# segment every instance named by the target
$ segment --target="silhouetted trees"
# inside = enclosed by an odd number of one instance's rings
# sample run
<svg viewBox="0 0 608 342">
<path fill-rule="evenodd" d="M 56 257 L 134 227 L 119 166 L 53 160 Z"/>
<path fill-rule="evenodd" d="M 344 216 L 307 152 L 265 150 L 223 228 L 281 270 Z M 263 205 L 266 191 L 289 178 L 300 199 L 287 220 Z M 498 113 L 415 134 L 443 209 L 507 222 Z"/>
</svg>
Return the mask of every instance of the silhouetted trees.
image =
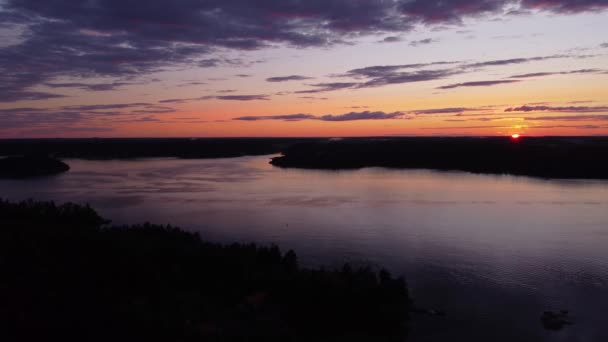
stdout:
<svg viewBox="0 0 608 342">
<path fill-rule="evenodd" d="M 337 141 L 307 142 L 296 144 L 287 148 L 284 156 L 273 158 L 271 163 L 276 166 L 321 169 L 351 169 L 367 167 L 420 168 L 444 170 L 459 170 L 480 173 L 509 174 L 557 178 L 591 178 L 604 179 L 608 178 L 608 160 L 603 156 L 608 155 L 608 137 L 525 137 L 514 140 L 508 137 L 428 138 L 417 137 L 413 138 L 346 139 Z"/>
<path fill-rule="evenodd" d="M 62 173 L 67 171 L 70 169 L 68 165 L 59 160 L 52 158 L 41 156 L 11 156 L 13 157 L 0 158 L 0 178 L 10 178 L 17 179 L 28 178 L 52 175 Z"/>
<path fill-rule="evenodd" d="M 33 156 L 51 156 L 59 158 L 108 159 L 115 159 L 161 157 L 200 158 L 218 158 L 273 154 L 281 152 L 288 146 L 297 142 L 310 141 L 314 139 L 296 138 L 202 138 L 198 139 L 168 138 L 128 139 L 122 138 L 107 139 L 14 139 L 0 140 L 0 156 L 18 155 Z"/>
<path fill-rule="evenodd" d="M 0 301 L 0 339 L 7 341 L 52 340 L 56 339 L 88 341 L 248 341 L 252 340 L 283 341 L 402 340 L 406 334 L 409 300 L 406 283 L 384 271 L 376 272 L 369 268 L 330 270 L 300 268 L 293 250 L 283 254 L 277 246 L 264 247 L 253 244 L 222 245 L 203 241 L 198 234 L 189 233 L 174 227 L 148 224 L 129 226 L 112 226 L 88 206 L 29 201 L 18 203 L 0 201 Z"/>
</svg>

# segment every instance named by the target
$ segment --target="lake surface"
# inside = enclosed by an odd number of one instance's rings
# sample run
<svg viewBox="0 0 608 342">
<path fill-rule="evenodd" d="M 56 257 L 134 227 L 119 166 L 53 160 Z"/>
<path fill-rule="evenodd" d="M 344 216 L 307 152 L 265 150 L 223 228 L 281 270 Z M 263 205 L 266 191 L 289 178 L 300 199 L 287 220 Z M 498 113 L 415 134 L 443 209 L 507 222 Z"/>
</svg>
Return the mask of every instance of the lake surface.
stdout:
<svg viewBox="0 0 608 342">
<path fill-rule="evenodd" d="M 320 171 L 276 168 L 268 164 L 269 156 L 228 159 L 198 160 L 158 159 L 107 161 L 66 160 L 73 170 L 60 176 L 23 181 L 0 180 L 0 196 L 10 200 L 33 199 L 89 203 L 103 216 L 117 223 L 171 223 L 187 230 L 200 232 L 202 237 L 211 241 L 275 243 L 285 249 L 294 248 L 303 264 L 337 266 L 346 261 L 387 266 L 393 274 L 405 275 L 418 306 L 445 310 L 447 317 L 414 316 L 410 341 L 608 341 L 608 181 L 544 180 L 524 177 L 477 175 L 467 173 L 373 168 L 353 171 Z M 539 322 L 543 310 L 569 309 L 576 323 L 559 332 L 545 331 Z"/>
</svg>

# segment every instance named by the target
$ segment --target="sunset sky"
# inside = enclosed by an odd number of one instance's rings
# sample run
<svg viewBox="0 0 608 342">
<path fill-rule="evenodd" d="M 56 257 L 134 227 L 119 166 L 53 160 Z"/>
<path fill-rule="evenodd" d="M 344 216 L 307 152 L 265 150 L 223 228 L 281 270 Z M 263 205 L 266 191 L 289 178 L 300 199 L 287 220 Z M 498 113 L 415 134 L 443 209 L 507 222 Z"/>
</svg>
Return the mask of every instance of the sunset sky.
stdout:
<svg viewBox="0 0 608 342">
<path fill-rule="evenodd" d="M 0 0 L 0 138 L 43 137 L 98 137 L 365 136 L 544 135 L 608 135 L 608 0 L 228 0 Z"/>
</svg>

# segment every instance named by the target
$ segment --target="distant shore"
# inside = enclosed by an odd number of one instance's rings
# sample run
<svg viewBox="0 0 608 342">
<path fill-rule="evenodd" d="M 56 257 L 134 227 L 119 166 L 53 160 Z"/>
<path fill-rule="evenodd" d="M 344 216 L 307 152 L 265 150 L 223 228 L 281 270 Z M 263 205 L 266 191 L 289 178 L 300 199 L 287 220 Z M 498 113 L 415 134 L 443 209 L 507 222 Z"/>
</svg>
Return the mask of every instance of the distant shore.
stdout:
<svg viewBox="0 0 608 342">
<path fill-rule="evenodd" d="M 320 142 L 311 142 L 295 144 L 286 149 L 283 156 L 272 158 L 271 165 L 288 168 L 329 169 L 355 169 L 367 167 L 410 168 L 463 171 L 476 173 L 505 174 L 551 178 L 578 179 L 608 179 L 608 151 L 608 137 L 526 137 L 515 139 L 509 137 L 465 138 L 397 138 L 375 139 L 348 139 Z"/>
<path fill-rule="evenodd" d="M 179 138 L 121 139 L 28 139 L 0 140 L 0 155 L 90 159 L 96 160 L 175 157 L 192 159 L 225 158 L 279 154 L 283 155 L 270 160 L 272 165 L 285 168 L 332 169 L 355 169 L 367 167 L 414 168 L 493 174 L 504 174 L 550 178 L 577 179 L 608 179 L 608 159 L 603 157 L 608 155 L 608 137 L 522 137 L 515 139 L 508 137 L 387 137 L 383 138 L 352 138 L 338 139 L 316 138 L 212 138 L 190 139 Z M 28 168 L 32 173 L 37 171 L 33 168 Z M 47 172 L 41 167 L 41 175 Z"/>
<path fill-rule="evenodd" d="M 224 158 L 275 154 L 280 153 L 293 144 L 312 141 L 316 141 L 320 139 L 294 138 L 195 138 L 191 139 L 183 138 L 98 138 L 90 138 L 88 139 L 14 139 L 0 140 L 0 156 L 28 155 L 40 155 L 63 159 L 64 158 L 91 159 L 101 160 L 108 159 L 161 158 L 167 157 L 200 159 L 213 158 Z"/>
</svg>

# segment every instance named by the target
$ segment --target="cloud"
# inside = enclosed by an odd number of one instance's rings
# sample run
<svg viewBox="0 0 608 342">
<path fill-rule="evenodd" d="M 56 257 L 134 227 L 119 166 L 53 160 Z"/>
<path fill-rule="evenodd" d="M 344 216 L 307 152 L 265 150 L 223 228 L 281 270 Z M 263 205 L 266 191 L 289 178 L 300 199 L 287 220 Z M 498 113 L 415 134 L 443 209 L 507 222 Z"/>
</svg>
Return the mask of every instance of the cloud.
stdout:
<svg viewBox="0 0 608 342">
<path fill-rule="evenodd" d="M 86 1 L 58 0 L 11 0 L 3 2 L 0 21 L 7 32 L 14 32 L 11 45 L 0 47 L 0 101 L 41 100 L 55 98 L 63 95 L 31 90 L 34 86 L 42 84 L 57 84 L 56 78 L 71 79 L 62 85 L 94 91 L 113 89 L 130 80 L 152 72 L 166 70 L 185 65 L 209 68 L 223 66 L 246 66 L 257 61 L 226 57 L 220 54 L 232 50 L 251 50 L 277 46 L 322 47 L 345 43 L 356 37 L 383 34 L 394 34 L 384 39 L 388 42 L 396 40 L 397 34 L 408 32 L 420 24 L 440 25 L 458 23 L 467 18 L 490 14 L 503 15 L 505 10 L 514 11 L 536 10 L 564 14 L 603 10 L 608 7 L 605 0 L 455 0 L 447 1 L 425 0 L 357 1 L 331 0 L 285 1 L 212 0 L 208 1 L 186 0 L 165 1 L 149 0 L 144 7 L 120 0 Z M 114 78 L 117 85 L 90 86 L 81 80 L 99 76 Z M 388 84 L 410 79 L 405 74 Z M 370 82 L 371 87 L 384 82 Z"/>
<path fill-rule="evenodd" d="M 524 120 L 531 121 L 608 121 L 608 115 L 577 115 L 575 116 L 550 116 L 532 117 L 528 117 Z"/>
<path fill-rule="evenodd" d="M 382 43 L 394 43 L 403 41 L 403 39 L 399 36 L 388 36 L 383 39 L 377 42 Z"/>
<path fill-rule="evenodd" d="M 505 109 L 505 112 L 536 112 L 541 111 L 564 112 L 580 112 L 584 113 L 591 112 L 595 112 L 608 111 L 608 106 L 552 106 L 544 105 L 538 106 L 528 105 L 524 105 L 519 107 L 512 107 Z"/>
<path fill-rule="evenodd" d="M 325 83 L 311 84 L 310 86 L 318 88 L 314 89 L 297 91 L 294 93 L 305 94 L 309 94 L 325 92 L 333 91 L 337 90 L 353 88 L 357 87 L 360 84 L 356 82 L 328 82 L 330 83 Z"/>
<path fill-rule="evenodd" d="M 265 100 L 269 100 L 269 95 L 259 94 L 254 95 L 231 95 L 209 96 L 205 96 L 193 98 L 180 98 L 160 100 L 159 99 L 158 103 L 176 103 L 176 104 L 192 102 L 210 100 L 214 99 L 218 100 L 231 101 L 246 101 Z M 234 90 L 221 90 L 217 93 L 232 93 Z"/>
<path fill-rule="evenodd" d="M 437 89 L 450 89 L 462 87 L 482 87 L 498 85 L 503 84 L 508 84 L 512 83 L 519 82 L 519 80 L 493 80 L 489 81 L 479 81 L 459 83 L 438 87 Z"/>
<path fill-rule="evenodd" d="M 59 134 L 63 132 L 70 132 L 77 129 L 84 132 L 87 127 L 123 122 L 134 122 L 149 121 L 156 118 L 150 115 L 176 112 L 174 108 L 145 103 L 118 103 L 116 104 L 78 105 L 49 108 L 20 107 L 14 108 L 0 109 L 0 130 L 25 130 L 29 131 L 36 130 L 54 130 Z"/>
<path fill-rule="evenodd" d="M 84 90 L 93 91 L 108 91 L 115 90 L 121 87 L 134 84 L 135 83 L 124 82 L 120 82 L 102 83 L 94 84 L 74 82 L 68 83 L 52 83 L 44 83 L 45 86 L 52 88 L 76 88 Z"/>
<path fill-rule="evenodd" d="M 522 0 L 520 5 L 524 8 L 544 10 L 564 14 L 585 12 L 598 11 L 608 9 L 608 3 L 604 0 Z"/>
<path fill-rule="evenodd" d="M 531 129 L 549 129 L 564 128 L 573 129 L 571 128 L 578 129 L 597 129 L 608 128 L 607 124 L 602 126 L 600 125 L 544 125 L 542 126 L 530 126 L 526 128 Z"/>
<path fill-rule="evenodd" d="M 558 72 L 540 72 L 514 75 L 509 78 L 528 78 L 541 77 L 557 75 L 583 74 L 587 74 L 591 73 L 592 74 L 600 73 L 603 71 L 599 69 L 579 69 L 581 70 L 577 70 Z"/>
<path fill-rule="evenodd" d="M 604 43 L 599 46 L 602 48 L 608 48 L 608 43 Z"/>
<path fill-rule="evenodd" d="M 418 40 L 410 42 L 409 45 L 415 47 L 422 45 L 427 45 L 433 43 L 438 42 L 438 40 L 430 38 L 425 38 L 427 39 Z"/>
<path fill-rule="evenodd" d="M 317 116 L 310 114 L 293 114 L 269 116 L 246 116 L 234 118 L 232 120 L 245 121 L 252 121 L 273 120 L 290 121 L 313 120 L 336 122 L 370 120 L 380 120 L 401 119 L 405 118 L 406 113 L 402 112 L 388 112 L 390 113 L 379 111 L 366 111 L 362 112 L 351 112 L 337 115 L 331 114 Z"/>
<path fill-rule="evenodd" d="M 453 0 L 447 1 L 425 0 L 415 0 L 413 1 L 402 1 L 400 7 L 401 11 L 407 15 L 425 23 L 433 24 L 448 23 L 452 23 L 456 24 L 461 23 L 464 17 L 476 16 L 491 13 L 495 13 L 501 11 L 509 1 L 499 0 Z"/>
<path fill-rule="evenodd" d="M 252 121 L 273 120 L 293 121 L 308 120 L 313 120 L 318 118 L 314 115 L 308 114 L 286 114 L 288 115 L 265 116 L 245 116 L 234 118 L 232 120 L 243 121 Z"/>
<path fill-rule="evenodd" d="M 277 82 L 296 81 L 312 79 L 311 77 L 308 77 L 300 75 L 289 75 L 291 76 L 287 76 L 271 77 L 266 79 L 267 82 Z"/>
<path fill-rule="evenodd" d="M 323 83 L 315 85 L 321 89 L 311 90 L 307 92 L 322 92 L 340 89 L 354 89 L 369 88 L 390 85 L 439 80 L 491 67 L 496 67 L 508 65 L 521 64 L 560 58 L 581 58 L 585 56 L 567 54 L 565 55 L 555 55 L 482 61 L 482 62 L 444 61 L 425 63 L 394 65 L 381 65 L 371 66 L 349 70 L 345 73 L 332 75 L 339 78 L 350 77 L 360 82 L 354 83 Z M 469 86 L 484 86 L 517 82 L 519 80 L 497 80 L 495 81 L 470 82 L 448 85 L 439 89 L 446 89 Z M 574 71 L 571 73 L 579 73 L 592 72 L 591 69 Z"/>
<path fill-rule="evenodd" d="M 301 96 L 303 97 L 298 97 L 302 99 L 317 100 L 328 100 L 328 98 L 326 97 L 322 97 L 306 96 Z"/>
<path fill-rule="evenodd" d="M 571 57 L 570 55 L 551 55 L 549 56 L 544 56 L 524 58 L 516 58 L 495 60 L 473 63 L 466 66 L 469 68 L 475 68 L 493 66 L 500 66 L 518 64 L 555 59 Z"/>
<path fill-rule="evenodd" d="M 405 116 L 405 112 L 395 112 L 387 113 L 380 111 L 370 112 L 372 111 L 366 111 L 362 112 L 352 112 L 344 114 L 336 115 L 329 114 L 319 117 L 319 120 L 326 121 L 346 121 L 369 120 L 379 120 L 396 119 L 400 119 Z"/>
<path fill-rule="evenodd" d="M 419 25 L 441 25 L 461 23 L 463 19 L 485 15 L 503 15 L 506 10 L 517 11 L 537 10 L 563 14 L 603 10 L 608 7 L 605 0 L 400 0 L 354 1 L 334 0 L 283 1 L 217 0 L 202 1 L 194 0 L 149 0 L 142 6 L 135 6 L 132 1 L 114 0 L 82 1 L 63 0 L 8 0 L 1 3 L 0 24 L 8 32 L 15 32 L 10 45 L 0 47 L 0 101 L 41 100 L 63 96 L 59 94 L 34 91 L 33 87 L 43 84 L 57 84 L 56 79 L 69 80 L 62 83 L 91 90 L 107 90 L 107 87 L 89 88 L 83 80 L 98 77 L 108 77 L 120 84 L 149 73 L 174 69 L 179 66 L 216 67 L 246 66 L 259 61 L 227 57 L 230 51 L 243 51 L 267 48 L 272 46 L 323 47 L 346 43 L 358 37 L 387 34 L 393 37 L 409 32 Z M 410 82 L 406 74 L 390 82 L 370 82 L 371 86 L 396 83 L 401 79 Z"/>
<path fill-rule="evenodd" d="M 417 110 L 410 112 L 417 115 L 432 114 L 459 114 L 468 111 L 475 111 L 479 110 L 481 109 L 477 108 L 455 107 L 450 107 L 452 108 L 439 108 L 429 109 Z"/>
<path fill-rule="evenodd" d="M 268 95 L 226 95 L 224 96 L 216 96 L 215 98 L 219 100 L 236 101 L 246 101 L 265 100 L 269 100 Z"/>
</svg>

